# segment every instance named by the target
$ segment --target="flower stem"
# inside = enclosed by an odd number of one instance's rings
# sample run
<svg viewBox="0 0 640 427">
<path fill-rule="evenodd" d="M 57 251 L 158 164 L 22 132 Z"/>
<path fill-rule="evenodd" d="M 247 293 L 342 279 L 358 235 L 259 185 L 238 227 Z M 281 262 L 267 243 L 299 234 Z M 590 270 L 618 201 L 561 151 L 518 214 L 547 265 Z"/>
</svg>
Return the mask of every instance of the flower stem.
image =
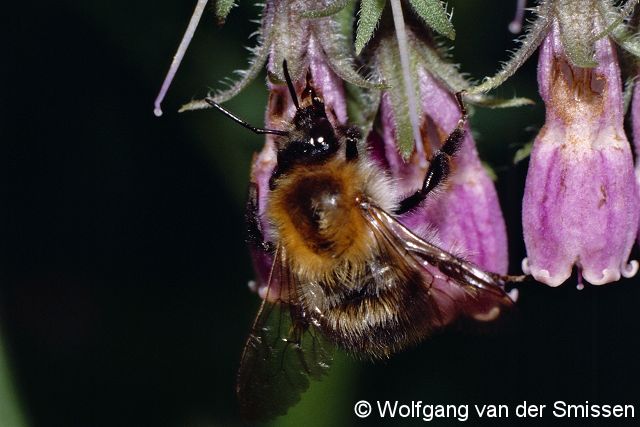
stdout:
<svg viewBox="0 0 640 427">
<path fill-rule="evenodd" d="M 522 30 L 524 15 L 526 4 L 526 0 L 518 0 L 515 17 L 508 27 L 510 32 L 514 34 L 519 34 Z"/>
<path fill-rule="evenodd" d="M 154 103 L 154 114 L 159 118 L 162 114 L 161 104 L 167 92 L 178 69 L 186 51 L 192 39 L 199 22 L 201 18 L 208 0 L 198 0 L 190 21 L 177 50 L 174 56 L 168 72 L 164 80 L 159 93 Z"/>
</svg>

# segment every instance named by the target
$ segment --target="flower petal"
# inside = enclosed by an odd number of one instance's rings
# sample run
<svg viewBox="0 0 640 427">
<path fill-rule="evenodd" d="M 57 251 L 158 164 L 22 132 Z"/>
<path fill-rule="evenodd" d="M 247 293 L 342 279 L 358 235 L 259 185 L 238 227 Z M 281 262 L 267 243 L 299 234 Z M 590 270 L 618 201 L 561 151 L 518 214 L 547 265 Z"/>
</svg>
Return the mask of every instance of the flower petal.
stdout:
<svg viewBox="0 0 640 427">
<path fill-rule="evenodd" d="M 638 227 L 640 205 L 629 144 L 624 133 L 620 71 L 612 44 L 607 37 L 596 41 L 596 55 L 599 65 L 592 70 L 573 67 L 568 61 L 560 41 L 558 25 L 554 25 L 541 48 L 538 72 L 540 93 L 547 107 L 545 124 L 534 142 L 523 200 L 523 229 L 528 258 L 523 265 L 537 280 L 552 286 L 558 286 L 571 275 L 573 265 L 579 265 L 584 279 L 593 284 L 603 284 L 618 280 L 623 273 L 630 274 L 634 267 L 626 264 Z"/>
</svg>

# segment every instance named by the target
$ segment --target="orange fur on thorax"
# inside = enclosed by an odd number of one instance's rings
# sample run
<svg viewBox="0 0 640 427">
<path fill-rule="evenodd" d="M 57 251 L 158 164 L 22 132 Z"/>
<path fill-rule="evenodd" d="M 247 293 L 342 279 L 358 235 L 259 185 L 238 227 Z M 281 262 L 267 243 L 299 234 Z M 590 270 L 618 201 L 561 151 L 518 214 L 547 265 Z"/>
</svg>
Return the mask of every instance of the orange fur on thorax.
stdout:
<svg viewBox="0 0 640 427">
<path fill-rule="evenodd" d="M 365 180 L 356 163 L 347 163 L 343 160 L 337 159 L 319 166 L 298 166 L 278 179 L 275 189 L 271 192 L 267 206 L 269 218 L 277 231 L 277 238 L 286 252 L 293 271 L 303 281 L 323 280 L 329 282 L 335 281 L 335 271 L 342 271 L 346 274 L 354 274 L 369 256 L 373 238 L 357 203 L 365 196 Z M 337 207 L 323 218 L 321 230 L 318 234 L 306 232 L 305 222 L 307 214 L 301 214 L 300 207 L 309 201 L 307 197 L 310 187 L 312 192 L 330 188 L 339 195 Z"/>
</svg>

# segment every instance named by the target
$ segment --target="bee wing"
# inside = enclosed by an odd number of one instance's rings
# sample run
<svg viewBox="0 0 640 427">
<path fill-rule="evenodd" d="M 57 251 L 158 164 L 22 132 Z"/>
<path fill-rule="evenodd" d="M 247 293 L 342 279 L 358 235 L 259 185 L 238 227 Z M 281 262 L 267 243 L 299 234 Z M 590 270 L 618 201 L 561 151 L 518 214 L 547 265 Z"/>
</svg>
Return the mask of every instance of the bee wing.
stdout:
<svg viewBox="0 0 640 427">
<path fill-rule="evenodd" d="M 503 276 L 485 271 L 474 265 L 441 249 L 417 236 L 393 217 L 377 206 L 369 205 L 364 208 L 365 215 L 378 239 L 385 241 L 385 245 L 398 252 L 400 256 L 410 267 L 422 269 L 426 284 L 429 288 L 442 324 L 448 323 L 460 314 L 466 315 L 477 320 L 486 321 L 495 319 L 503 309 L 511 307 L 514 303 L 504 289 L 507 283 L 521 281 L 523 277 Z"/>
<path fill-rule="evenodd" d="M 309 379 L 320 379 L 328 370 L 332 360 L 333 348 L 317 328 L 310 323 L 298 301 L 298 283 L 290 270 L 283 248 L 277 247 L 267 293 L 271 290 L 271 283 L 277 282 L 279 286 L 279 296 L 267 294 L 258 312 L 251 332 L 244 347 L 237 382 L 237 391 L 242 417 L 248 421 L 267 420 L 286 413 L 289 407 L 298 402 L 302 393 L 309 387 Z"/>
</svg>

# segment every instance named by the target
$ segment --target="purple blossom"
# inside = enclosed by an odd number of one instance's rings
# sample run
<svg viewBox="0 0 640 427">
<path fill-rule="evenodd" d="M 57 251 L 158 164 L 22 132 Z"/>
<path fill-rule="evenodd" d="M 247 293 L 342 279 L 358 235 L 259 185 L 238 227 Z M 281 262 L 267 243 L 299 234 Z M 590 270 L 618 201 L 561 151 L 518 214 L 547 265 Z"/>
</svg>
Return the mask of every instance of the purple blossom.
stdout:
<svg viewBox="0 0 640 427">
<path fill-rule="evenodd" d="M 508 263 L 506 230 L 496 191 L 486 171 L 479 160 L 474 141 L 469 127 L 459 152 L 454 159 L 453 172 L 443 189 L 436 195 L 427 199 L 423 206 L 404 216 L 401 221 L 414 230 L 422 230 L 423 237 L 436 242 L 444 249 L 463 256 L 484 269 L 502 274 L 507 273 Z M 419 72 L 419 79 L 421 106 L 423 112 L 421 128 L 424 134 L 425 152 L 432 153 L 440 147 L 442 141 L 455 127 L 461 113 L 452 93 L 448 91 L 423 67 Z M 416 150 L 407 161 L 399 154 L 395 138 L 396 127 L 388 95 L 383 94 L 381 111 L 385 161 L 391 174 L 404 194 L 409 194 L 418 189 L 422 182 L 426 169 L 419 164 Z"/>
<path fill-rule="evenodd" d="M 638 228 L 640 206 L 630 147 L 623 128 L 623 108 L 620 70 L 613 45 L 607 36 L 595 41 L 595 57 L 597 64 L 594 68 L 579 68 L 572 64 L 566 53 L 559 24 L 554 22 L 542 45 L 538 68 L 539 90 L 546 107 L 546 122 L 534 142 L 523 202 L 523 228 L 528 257 L 523 262 L 523 269 L 537 280 L 552 286 L 560 285 L 571 275 L 572 267 L 577 266 L 585 280 L 593 284 L 604 284 L 634 275 L 639 267 L 637 261 L 627 262 Z"/>
<path fill-rule="evenodd" d="M 640 192 L 640 85 L 636 84 L 634 88 L 632 103 L 631 120 L 633 140 L 636 156 L 636 176 L 639 190 Z M 639 229 L 638 240 L 640 243 L 640 231 Z M 638 72 L 640 75 L 640 70 Z"/>
<path fill-rule="evenodd" d="M 257 76 L 266 63 L 270 95 L 265 125 L 276 130 L 291 121 L 296 109 L 284 85 L 283 62 L 287 61 L 295 89 L 299 95 L 310 82 L 326 104 L 328 117 L 335 128 L 353 122 L 363 130 L 371 157 L 394 178 L 398 197 L 410 194 L 420 187 L 430 159 L 457 122 L 461 114 L 452 94 L 465 90 L 469 103 L 493 106 L 516 106 L 528 103 L 528 99 L 496 100 L 482 95 L 507 80 L 542 43 L 538 72 L 539 91 L 546 106 L 546 121 L 533 146 L 523 203 L 523 228 L 528 257 L 523 262 L 523 269 L 540 281 L 556 287 L 570 276 L 574 265 L 589 283 L 604 284 L 635 274 L 639 263 L 627 261 L 638 230 L 640 198 L 629 145 L 624 132 L 620 70 L 612 42 L 640 57 L 640 39 L 628 25 L 638 0 L 630 0 L 616 6 L 608 0 L 540 0 L 533 11 L 536 16 L 521 39 L 521 47 L 496 75 L 471 88 L 455 66 L 442 59 L 430 32 L 416 31 L 416 21 L 451 39 L 456 36 L 445 6 L 436 1 L 408 0 L 414 13 L 406 24 L 401 1 L 379 2 L 361 2 L 354 38 L 353 28 L 354 5 L 347 1 L 303 0 L 272 0 L 265 3 L 250 67 L 227 90 L 211 95 L 214 105 L 232 98 Z M 507 270 L 507 245 L 505 228 L 495 189 L 479 159 L 469 128 L 452 165 L 451 177 L 423 205 L 399 218 L 412 230 L 449 251 L 467 258 L 482 268 L 504 274 Z M 256 190 L 259 227 L 267 240 L 273 235 L 266 213 L 269 180 L 276 165 L 275 140 L 268 135 L 264 149 L 254 158 L 251 181 Z M 200 0 L 156 103 L 156 114 L 161 114 L 160 103 L 200 18 L 206 1 Z M 252 250 L 258 277 L 258 291 L 266 285 L 271 256 L 260 249 Z M 354 65 L 353 39 L 361 65 L 385 87 L 361 76 Z M 219 20 L 224 22 L 233 2 L 215 4 Z M 518 1 L 518 13 L 510 29 L 519 30 L 526 2 Z M 181 111 L 208 108 L 210 103 L 200 99 L 184 106 Z M 640 113 L 634 112 L 634 132 L 636 145 L 640 139 Z M 635 104 L 640 104 L 637 90 Z"/>
</svg>

